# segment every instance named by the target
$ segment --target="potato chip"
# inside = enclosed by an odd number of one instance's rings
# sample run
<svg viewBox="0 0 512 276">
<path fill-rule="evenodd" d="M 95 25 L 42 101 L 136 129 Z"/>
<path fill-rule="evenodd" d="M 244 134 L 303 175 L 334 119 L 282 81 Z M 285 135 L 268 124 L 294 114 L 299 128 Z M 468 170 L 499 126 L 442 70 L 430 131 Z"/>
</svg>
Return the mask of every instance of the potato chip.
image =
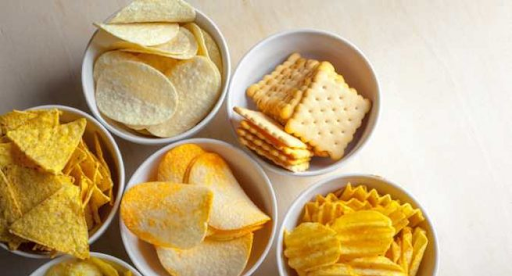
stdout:
<svg viewBox="0 0 512 276">
<path fill-rule="evenodd" d="M 102 271 L 90 261 L 68 260 L 57 264 L 53 266 L 46 272 L 45 276 L 76 276 L 80 275 L 89 276 L 103 276 Z"/>
<path fill-rule="evenodd" d="M 406 227 L 402 230 L 401 235 L 401 254 L 398 260 L 398 263 L 402 268 L 405 273 L 408 274 L 409 267 L 411 264 L 413 256 L 413 247 L 412 234 L 412 230 L 410 227 Z"/>
<path fill-rule="evenodd" d="M 90 262 L 93 264 L 101 271 L 102 275 L 107 276 L 117 276 L 120 274 L 119 273 L 113 266 L 106 262 L 98 258 L 92 257 L 91 259 L 90 257 Z"/>
<path fill-rule="evenodd" d="M 207 238 L 211 240 L 224 241 L 235 239 L 256 231 L 263 228 L 263 225 L 256 225 L 258 226 L 253 226 L 235 230 L 218 230 L 211 227 L 208 228 L 207 234 Z"/>
<path fill-rule="evenodd" d="M 182 248 L 190 248 L 198 245 L 205 237 L 207 230 L 207 223 L 212 206 L 213 194 L 210 190 L 204 187 L 166 182 L 149 182 L 136 185 L 125 192 L 121 205 L 121 217 L 126 226 L 138 237 L 143 240 L 158 246 Z"/>
<path fill-rule="evenodd" d="M 192 22 L 184 25 L 183 27 L 189 30 L 194 36 L 198 45 L 198 50 L 197 55 L 203 56 L 209 58 L 208 50 L 207 50 L 203 33 L 200 27 L 196 24 Z"/>
<path fill-rule="evenodd" d="M 88 232 L 79 196 L 79 188 L 69 183 L 65 185 L 54 194 L 25 214 L 10 226 L 10 232 L 23 238 L 53 249 L 57 251 L 70 254 L 81 259 L 89 258 Z"/>
<path fill-rule="evenodd" d="M 114 18 L 108 23 L 129 23 L 152 22 L 189 22 L 195 20 L 195 9 L 184 1 L 180 0 L 135 0 L 116 14 Z"/>
<path fill-rule="evenodd" d="M 138 54 L 137 58 L 141 61 L 151 66 L 161 72 L 164 73 L 168 70 L 175 66 L 178 61 L 175 59 L 163 56 L 156 55 L 152 54 L 148 54 L 140 53 L 142 54 Z"/>
<path fill-rule="evenodd" d="M 334 221 L 331 227 L 337 234 L 337 236 L 341 243 L 341 258 L 344 259 L 382 255 L 386 252 L 393 240 L 394 229 L 389 218 L 379 212 L 373 211 L 359 211 L 344 215 Z"/>
<path fill-rule="evenodd" d="M 60 173 L 68 161 L 82 137 L 87 121 L 82 118 L 70 123 L 51 128 L 31 128 L 9 131 L 7 135 L 26 155 L 30 159 L 47 171 L 55 174 Z"/>
<path fill-rule="evenodd" d="M 186 183 L 185 175 L 193 159 L 205 152 L 202 148 L 194 144 L 185 144 L 174 148 L 167 152 L 163 158 L 160 162 L 158 167 L 157 178 L 158 181 L 164 181 L 178 183 Z"/>
<path fill-rule="evenodd" d="M 189 275 L 214 276 L 218 275 L 229 276 L 233 276 L 240 275 L 244 269 L 250 256 L 253 240 L 253 234 L 251 233 L 242 237 L 228 241 L 220 241 L 206 240 L 197 246 L 190 249 L 180 250 L 182 249 L 156 247 L 158 258 L 167 272 L 172 275 L 181 276 Z"/>
<path fill-rule="evenodd" d="M 188 183 L 206 187 L 212 190 L 214 195 L 211 215 L 208 224 L 213 227 L 219 230 L 234 230 L 252 226 L 262 225 L 271 219 L 257 207 L 245 193 L 232 173 L 227 163 L 218 154 L 212 153 L 204 153 L 197 158 L 190 169 Z"/>
<path fill-rule="evenodd" d="M 320 205 L 317 202 L 316 204 L 312 203 L 307 203 L 305 207 L 305 213 L 303 219 L 304 222 L 318 222 L 325 225 L 330 224 L 335 220 L 343 215 L 347 213 L 353 212 L 353 210 L 341 202 L 325 202 Z"/>
<path fill-rule="evenodd" d="M 115 50 L 113 51 L 109 51 L 105 52 L 99 56 L 96 60 L 94 64 L 93 77 L 96 83 L 103 72 L 106 68 L 121 61 L 125 61 L 129 60 L 134 61 L 139 61 L 138 57 L 131 53 L 126 52 L 122 51 Z"/>
<path fill-rule="evenodd" d="M 424 253 L 428 244 L 428 239 L 426 235 L 426 231 L 420 227 L 416 227 L 413 234 L 412 238 L 413 248 L 413 254 L 411 263 L 409 267 L 409 276 L 415 276 L 417 273 L 420 265 L 423 258 Z"/>
<path fill-rule="evenodd" d="M 400 243 L 396 242 L 398 241 L 393 241 L 390 247 L 386 253 L 385 256 L 389 259 L 396 263 L 397 263 L 401 255 L 401 242 L 402 241 L 398 240 Z"/>
<path fill-rule="evenodd" d="M 166 43 L 175 38 L 179 30 L 179 25 L 175 23 L 144 23 L 122 24 L 104 24 L 100 23 L 95 25 L 102 30 L 122 40 L 137 44 L 144 46 L 153 46 Z"/>
<path fill-rule="evenodd" d="M 326 266 L 324 266 L 309 272 L 305 275 L 309 276 L 358 276 L 353 271 L 351 267 L 345 264 L 341 263 L 337 263 L 332 265 Z"/>
<path fill-rule="evenodd" d="M 208 56 L 212 62 L 216 65 L 220 72 L 223 72 L 223 66 L 222 57 L 221 53 L 217 44 L 210 34 L 206 31 L 202 30 L 205 43 L 205 46 L 208 53 Z"/>
<path fill-rule="evenodd" d="M 175 89 L 172 83 L 161 73 L 155 69 L 141 62 L 125 61 L 120 61 L 114 65 L 107 67 L 99 78 L 96 91 L 96 100 L 99 110 L 108 117 L 116 121 L 128 124 L 139 125 L 151 125 L 161 123 L 171 118 L 176 110 L 178 102 L 178 97 Z"/>
<path fill-rule="evenodd" d="M 293 268 L 297 270 L 308 271 L 313 270 L 320 267 L 334 264 L 340 257 L 342 249 L 336 233 L 335 231 L 319 223 L 302 223 L 284 238 L 284 243 L 286 247 L 284 254 L 288 259 L 288 264 Z"/>
<path fill-rule="evenodd" d="M 197 56 L 189 60 L 179 62 L 171 69 L 166 74 L 170 81 L 174 84 L 180 100 L 174 116 L 165 122 L 157 125 L 150 126 L 146 129 L 154 135 L 160 137 L 171 137 L 187 131 L 201 121 L 211 110 L 219 98 L 221 91 L 221 80 L 220 75 L 213 63 L 204 57 Z"/>
<path fill-rule="evenodd" d="M 379 256 L 375 257 L 369 257 L 354 259 L 348 263 L 353 269 L 356 275 L 361 276 L 407 276 L 407 274 L 403 271 L 401 267 L 385 257 Z"/>
</svg>

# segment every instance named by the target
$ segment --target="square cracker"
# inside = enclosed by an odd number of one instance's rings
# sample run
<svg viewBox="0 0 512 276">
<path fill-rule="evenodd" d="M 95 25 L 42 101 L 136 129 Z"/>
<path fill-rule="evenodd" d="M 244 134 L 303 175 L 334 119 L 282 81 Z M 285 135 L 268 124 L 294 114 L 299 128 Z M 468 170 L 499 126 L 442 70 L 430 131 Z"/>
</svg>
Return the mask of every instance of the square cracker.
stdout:
<svg viewBox="0 0 512 276">
<path fill-rule="evenodd" d="M 235 112 L 236 112 L 246 119 L 251 125 L 253 127 L 260 131 L 265 137 L 273 143 L 292 148 L 306 149 L 308 146 L 299 139 L 289 134 L 284 131 L 283 127 L 273 120 L 260 112 L 254 111 L 239 107 L 234 107 Z"/>
<path fill-rule="evenodd" d="M 342 76 L 337 74 L 332 66 L 320 66 L 316 75 L 309 88 L 305 93 L 300 103 L 297 107 L 293 115 L 288 121 L 285 127 L 285 131 L 298 137 L 303 141 L 311 145 L 317 154 L 330 156 L 334 160 L 342 159 L 346 147 L 351 142 L 356 131 L 360 126 L 365 115 L 370 110 L 371 106 L 370 101 L 359 95 L 355 89 L 349 87 L 345 82 Z"/>
<path fill-rule="evenodd" d="M 273 72 L 263 77 L 263 79 L 257 83 L 250 86 L 247 90 L 247 94 L 256 104 L 259 110 L 272 117 L 281 123 L 285 123 L 287 119 L 291 117 L 295 108 L 299 102 L 316 69 L 320 63 L 318 61 L 302 58 L 299 53 L 294 53 L 283 63 L 275 68 Z"/>
</svg>

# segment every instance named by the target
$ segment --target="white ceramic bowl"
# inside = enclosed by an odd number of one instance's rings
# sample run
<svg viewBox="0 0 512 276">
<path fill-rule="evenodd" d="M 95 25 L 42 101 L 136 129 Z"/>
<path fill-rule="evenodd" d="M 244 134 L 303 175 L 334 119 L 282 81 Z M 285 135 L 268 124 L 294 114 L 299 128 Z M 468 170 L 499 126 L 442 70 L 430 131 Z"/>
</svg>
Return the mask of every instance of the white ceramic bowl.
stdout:
<svg viewBox="0 0 512 276">
<path fill-rule="evenodd" d="M 222 57 L 223 66 L 222 79 L 222 91 L 215 105 L 207 116 L 200 121 L 197 125 L 185 132 L 176 136 L 165 138 L 147 136 L 128 128 L 122 124 L 114 121 L 102 114 L 97 107 L 95 95 L 95 86 L 93 76 L 93 69 L 95 60 L 104 52 L 110 49 L 109 47 L 116 39 L 103 32 L 96 31 L 89 42 L 84 55 L 82 65 L 82 85 L 85 98 L 88 105 L 94 116 L 110 131 L 117 136 L 121 138 L 135 143 L 151 145 L 158 144 L 168 144 L 191 136 L 195 134 L 205 127 L 215 116 L 222 104 L 226 95 L 231 73 L 231 63 L 227 43 L 217 25 L 208 17 L 203 13 L 196 9 L 196 18 L 195 23 L 212 35 L 213 38 L 219 47 Z"/>
<path fill-rule="evenodd" d="M 297 52 L 308 58 L 331 62 L 338 73 L 343 75 L 347 83 L 365 97 L 371 100 L 372 106 L 370 112 L 366 115 L 362 125 L 357 131 L 352 142 L 348 146 L 342 159 L 335 162 L 328 158 L 322 158 L 316 157 L 312 159 L 309 170 L 305 172 L 294 173 L 275 165 L 271 162 L 264 159 L 243 146 L 244 150 L 252 155 L 265 167 L 277 173 L 298 176 L 309 176 L 322 174 L 336 169 L 353 156 L 363 147 L 370 137 L 376 125 L 379 114 L 380 106 L 379 86 L 377 77 L 370 63 L 359 49 L 348 41 L 337 35 L 323 31 L 304 29 L 299 29 L 275 34 L 265 39 L 252 48 L 243 58 L 232 76 L 227 103 L 227 111 L 232 128 L 232 133 L 236 136 L 236 130 L 242 118 L 233 111 L 233 107 L 238 106 L 255 110 L 257 109 L 251 99 L 246 96 L 246 90 L 250 85 L 259 81 L 265 75 L 271 72 L 276 66 L 284 61 L 290 54 Z"/>
<path fill-rule="evenodd" d="M 433 276 L 437 274 L 437 265 L 439 260 L 437 236 L 433 225 L 426 212 L 414 198 L 414 197 L 401 188 L 397 185 L 383 178 L 378 176 L 358 174 L 347 174 L 349 175 L 334 176 L 318 182 L 299 195 L 292 204 L 284 218 L 283 222 L 279 230 L 277 241 L 277 254 L 276 254 L 279 272 L 280 276 L 286 276 L 297 275 L 295 271 L 288 266 L 287 259 L 284 255 L 284 248 L 283 235 L 285 229 L 290 230 L 294 229 L 297 225 L 303 213 L 303 208 L 306 203 L 315 199 L 317 194 L 325 195 L 345 187 L 350 181 L 353 185 L 360 184 L 366 185 L 370 189 L 374 188 L 381 194 L 388 193 L 395 199 L 399 199 L 402 203 L 409 203 L 415 208 L 420 208 L 426 220 L 419 225 L 426 229 L 429 242 L 423 259 L 418 272 L 416 276 Z"/>
<path fill-rule="evenodd" d="M 104 152 L 104 156 L 108 164 L 112 174 L 113 179 L 115 200 L 113 206 L 107 205 L 101 208 L 100 215 L 102 219 L 103 223 L 89 238 L 89 244 L 93 243 L 107 230 L 115 215 L 119 206 L 124 189 L 125 177 L 124 165 L 122 157 L 118 147 L 111 134 L 96 120 L 88 114 L 80 110 L 71 107 L 59 105 L 46 105 L 30 108 L 30 110 L 52 109 L 57 108 L 63 112 L 60 118 L 61 122 L 69 122 L 81 118 L 87 118 L 87 125 L 83 137 L 88 145 L 93 145 L 93 133 L 99 133 Z M 0 247 L 20 256 L 32 258 L 50 258 L 50 254 L 38 253 L 27 250 L 17 250 L 11 251 L 4 243 L 0 243 Z"/>
<path fill-rule="evenodd" d="M 254 203 L 263 211 L 273 219 L 266 224 L 264 228 L 255 232 L 253 245 L 251 256 L 242 275 L 251 275 L 259 266 L 266 257 L 274 239 L 276 229 L 277 217 L 277 204 L 274 192 L 270 182 L 268 178 L 260 166 L 246 154 L 242 151 L 227 143 L 218 140 L 198 138 L 185 140 L 166 146 L 153 154 L 143 163 L 133 175 L 127 185 L 127 190 L 132 187 L 140 183 L 155 180 L 158 165 L 163 157 L 170 149 L 183 144 L 195 144 L 207 151 L 217 153 L 227 162 L 241 186 Z M 153 245 L 145 242 L 139 239 L 129 231 L 120 217 L 120 223 L 121 235 L 125 249 L 136 267 L 146 276 L 169 276 L 160 263 Z"/>
<path fill-rule="evenodd" d="M 143 276 L 139 272 L 127 263 L 122 260 L 112 256 L 101 253 L 91 252 L 91 257 L 95 257 L 109 262 L 117 264 L 130 271 L 131 271 L 134 276 Z M 49 269 L 55 265 L 74 258 L 71 256 L 62 256 L 55 259 L 43 265 L 33 272 L 30 276 L 45 276 Z"/>
</svg>

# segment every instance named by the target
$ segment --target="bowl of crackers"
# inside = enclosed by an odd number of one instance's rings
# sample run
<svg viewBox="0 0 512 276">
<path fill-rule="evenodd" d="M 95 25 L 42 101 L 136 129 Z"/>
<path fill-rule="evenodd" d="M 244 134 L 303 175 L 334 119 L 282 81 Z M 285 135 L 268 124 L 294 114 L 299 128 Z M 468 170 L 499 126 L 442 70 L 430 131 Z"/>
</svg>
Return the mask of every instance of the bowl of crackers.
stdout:
<svg viewBox="0 0 512 276">
<path fill-rule="evenodd" d="M 293 202 L 284 219 L 278 234 L 277 249 L 279 275 L 385 275 L 408 276 L 427 276 L 436 275 L 439 259 L 437 238 L 435 230 L 425 211 L 411 195 L 395 184 L 381 177 L 370 175 L 353 174 L 349 175 L 334 176 L 316 183 L 305 191 Z"/>
<path fill-rule="evenodd" d="M 187 139 L 167 146 L 154 153 L 136 171 L 128 183 L 120 208 L 120 226 L 122 240 L 129 257 L 142 274 L 149 276 L 160 275 L 223 275 L 227 276 L 250 275 L 259 267 L 271 248 L 277 224 L 277 207 L 275 195 L 269 180 L 261 167 L 243 151 L 227 143 L 211 139 Z"/>
<path fill-rule="evenodd" d="M 262 41 L 255 46 L 243 57 L 232 77 L 227 105 L 232 130 L 242 146 L 265 167 L 277 173 L 300 176 L 309 176 L 322 174 L 336 169 L 353 156 L 367 143 L 376 125 L 380 108 L 379 84 L 373 68 L 362 52 L 354 45 L 337 35 L 319 30 L 299 29 L 276 34 Z"/>
<path fill-rule="evenodd" d="M 105 21 L 93 23 L 97 28 L 86 49 L 82 65 L 82 85 L 87 104 L 95 117 L 113 134 L 131 142 L 143 144 L 166 144 L 194 135 L 208 124 L 219 110 L 225 97 L 230 79 L 230 59 L 227 44 L 222 34 L 214 22 L 203 13 L 182 0 L 167 0 L 147 1 L 135 0 Z"/>
<path fill-rule="evenodd" d="M 115 141 L 108 131 L 96 120 L 84 112 L 71 107 L 56 105 L 46 105 L 32 108 L 24 111 L 14 110 L 0 116 L 0 203 L 3 211 L 0 220 L 0 246 L 5 249 L 21 256 L 33 258 L 48 258 L 62 254 L 68 254 L 80 259 L 89 258 L 89 245 L 96 241 L 108 228 L 119 206 L 124 186 L 124 166 L 120 152 Z"/>
</svg>

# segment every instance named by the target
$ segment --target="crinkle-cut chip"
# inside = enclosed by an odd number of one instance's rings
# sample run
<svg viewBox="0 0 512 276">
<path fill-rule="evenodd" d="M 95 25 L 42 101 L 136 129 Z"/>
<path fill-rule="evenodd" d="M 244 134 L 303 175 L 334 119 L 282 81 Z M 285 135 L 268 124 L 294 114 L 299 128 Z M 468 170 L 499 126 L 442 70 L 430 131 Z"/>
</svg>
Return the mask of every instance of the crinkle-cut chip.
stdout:
<svg viewBox="0 0 512 276">
<path fill-rule="evenodd" d="M 12 143 L 0 143 L 0 168 L 4 166 L 6 166 L 10 164 L 13 164 L 14 162 L 12 151 Z"/>
<path fill-rule="evenodd" d="M 409 276 L 415 276 L 417 273 L 420 265 L 423 258 L 424 253 L 428 244 L 428 239 L 426 235 L 426 231 L 420 227 L 416 227 L 413 234 L 412 238 L 413 248 L 413 254 L 411 263 L 409 267 Z"/>
<path fill-rule="evenodd" d="M 203 56 L 209 58 L 208 50 L 207 49 L 205 43 L 204 35 L 200 27 L 196 24 L 192 22 L 184 25 L 182 26 L 185 28 L 189 30 L 194 36 L 198 45 L 198 50 L 197 55 Z"/>
<path fill-rule="evenodd" d="M 119 122 L 136 125 L 152 125 L 161 123 L 167 120 L 173 116 L 178 104 L 178 96 L 173 85 L 162 73 L 150 66 L 142 62 L 126 61 L 121 61 L 106 68 L 99 78 L 96 91 L 96 100 L 99 110 L 108 117 Z"/>
<path fill-rule="evenodd" d="M 159 164 L 157 174 L 157 180 L 178 183 L 186 183 L 185 175 L 193 160 L 197 157 L 205 152 L 202 148 L 197 145 L 193 144 L 185 144 L 176 147 L 167 152 L 162 159 Z"/>
<path fill-rule="evenodd" d="M 11 243 L 15 242 L 18 238 L 9 233 L 8 229 L 9 225 L 19 218 L 22 214 L 18 203 L 15 198 L 11 185 L 0 169 L 0 242 L 4 242 Z"/>
<path fill-rule="evenodd" d="M 196 13 L 194 8 L 184 1 L 180 0 L 135 0 L 116 14 L 114 18 L 108 23 L 130 23 L 153 22 L 174 22 L 181 23 L 194 21 Z"/>
<path fill-rule="evenodd" d="M 357 276 L 349 265 L 341 263 L 337 263 L 335 264 L 327 266 L 324 266 L 309 272 L 305 275 L 310 276 Z"/>
<path fill-rule="evenodd" d="M 372 209 L 372 205 L 369 202 L 365 201 L 361 201 L 355 198 L 353 198 L 347 201 L 342 201 L 344 205 L 345 205 L 355 211 L 364 210 L 370 210 Z"/>
<path fill-rule="evenodd" d="M 21 126 L 29 127 L 53 127 L 59 125 L 59 117 L 61 113 L 58 109 L 51 109 L 47 110 L 37 110 L 21 111 L 15 110 L 0 116 L 0 134 L 5 135 L 8 131 L 16 129 Z"/>
<path fill-rule="evenodd" d="M 19 129 L 7 132 L 7 135 L 19 148 L 26 156 L 37 164 L 43 169 L 54 174 L 60 173 L 68 161 L 81 139 L 87 122 L 82 118 L 70 123 L 51 128 L 39 128 Z"/>
<path fill-rule="evenodd" d="M 53 249 L 57 251 L 69 254 L 81 259 L 85 259 L 89 257 L 88 233 L 79 195 L 79 188 L 69 183 L 68 183 L 51 196 L 28 212 L 10 226 L 10 231 L 14 234 L 23 238 Z"/>
<path fill-rule="evenodd" d="M 333 193 L 329 193 L 328 195 L 324 197 L 323 195 L 317 195 L 315 199 L 315 201 L 319 203 L 320 204 L 322 204 L 326 202 L 334 202 L 339 201 L 338 197 Z"/>
<path fill-rule="evenodd" d="M 220 74 L 215 66 L 211 61 L 204 57 L 198 56 L 191 59 L 179 62 L 165 74 L 174 85 L 180 99 L 174 116 L 161 124 L 149 126 L 147 130 L 154 135 L 160 137 L 171 137 L 182 133 L 190 129 L 204 119 L 215 105 L 221 93 L 221 79 Z"/>
<path fill-rule="evenodd" d="M 138 184 L 126 191 L 121 202 L 121 218 L 128 229 L 141 239 L 152 244 L 165 247 L 186 248 L 192 248 L 202 242 L 206 234 L 208 225 L 207 222 L 210 216 L 214 195 L 208 188 L 194 185 L 189 185 L 166 182 L 150 182 Z"/>
<path fill-rule="evenodd" d="M 240 275 L 244 269 L 250 256 L 253 240 L 253 234 L 250 233 L 239 238 L 227 241 L 217 241 L 207 239 L 196 247 L 184 250 L 172 248 L 156 247 L 158 258 L 165 269 L 170 275 L 183 276 L 189 275 L 214 276 L 218 275 L 233 276 Z"/>
<path fill-rule="evenodd" d="M 364 185 L 358 185 L 354 188 L 351 183 L 348 183 L 343 192 L 339 198 L 341 200 L 347 201 L 353 198 L 357 199 L 360 201 L 365 201 L 368 192 L 367 191 L 367 187 Z"/>
<path fill-rule="evenodd" d="M 211 227 L 208 227 L 207 235 L 207 239 L 215 240 L 220 241 L 226 241 L 238 238 L 254 232 L 263 228 L 265 226 L 263 225 L 257 225 L 235 230 L 218 230 Z"/>
<path fill-rule="evenodd" d="M 407 276 L 407 275 L 398 264 L 393 263 L 392 261 L 385 257 L 381 256 L 375 257 L 367 257 L 354 259 L 347 263 L 353 268 L 356 275 L 361 276 Z"/>
<path fill-rule="evenodd" d="M 348 207 L 340 202 L 325 202 L 321 204 L 314 202 L 317 204 L 311 204 L 312 202 L 305 205 L 305 215 L 303 221 L 316 222 L 326 225 L 330 224 L 336 219 L 340 217 L 345 214 L 349 213 L 353 210 Z"/>
<path fill-rule="evenodd" d="M 175 66 L 178 61 L 178 60 L 171 58 L 158 55 L 141 53 L 137 55 L 137 58 L 141 61 L 151 66 L 161 72 L 164 73 L 168 70 Z"/>
<path fill-rule="evenodd" d="M 346 260 L 361 257 L 366 257 L 378 255 L 383 255 L 388 249 L 393 240 L 394 230 L 390 219 L 384 215 L 376 211 L 365 210 L 347 214 L 342 216 L 334 221 L 330 227 L 337 233 L 337 236 L 341 243 L 341 258 Z"/>
<path fill-rule="evenodd" d="M 319 223 L 302 223 L 291 232 L 285 236 L 284 242 L 285 246 L 284 254 L 288 259 L 288 263 L 293 269 L 304 271 L 310 271 L 323 266 L 335 264 L 341 254 L 341 246 L 335 231 Z"/>
<path fill-rule="evenodd" d="M 71 182 L 68 176 L 60 175 L 54 175 L 46 173 L 42 173 L 32 169 L 23 167 L 16 165 L 9 165 L 2 169 L 3 172 L 11 186 L 13 192 L 14 198 L 19 205 L 20 210 L 24 214 L 28 212 L 57 191 L 65 184 Z"/>
<path fill-rule="evenodd" d="M 223 66 L 222 55 L 216 42 L 213 38 L 208 32 L 203 29 L 202 29 L 205 45 L 208 55 L 208 56 L 217 67 L 220 72 L 223 72 Z"/>
<path fill-rule="evenodd" d="M 119 62 L 128 60 L 135 61 L 139 61 L 138 57 L 131 53 L 117 50 L 112 50 L 114 51 L 109 51 L 105 52 L 99 56 L 96 60 L 94 64 L 93 75 L 94 80 L 96 83 L 103 72 L 106 68 Z"/>
<path fill-rule="evenodd" d="M 271 219 L 255 205 L 240 186 L 228 165 L 218 154 L 212 153 L 204 153 L 197 158 L 190 169 L 188 183 L 200 186 L 204 186 L 211 189 L 214 194 L 212 210 L 208 224 L 213 227 L 219 230 L 232 230 L 264 224 Z"/>
<path fill-rule="evenodd" d="M 399 258 L 401 255 L 401 241 L 400 243 L 394 240 L 391 245 L 387 252 L 385 253 L 385 257 L 386 257 L 396 263 L 398 262 Z"/>
<path fill-rule="evenodd" d="M 413 243 L 412 230 L 410 227 L 406 227 L 402 230 L 401 235 L 401 254 L 399 259 L 398 260 L 398 264 L 402 267 L 403 271 L 407 274 L 412 261 L 413 255 Z"/>
<path fill-rule="evenodd" d="M 153 46 L 166 43 L 173 39 L 178 33 L 179 29 L 179 25 L 175 23 L 143 23 L 121 24 L 109 24 L 97 23 L 96 26 L 102 30 L 122 40 L 126 41 L 144 46 Z"/>
<path fill-rule="evenodd" d="M 420 223 L 425 220 L 425 219 L 420 209 L 416 208 L 414 208 L 408 203 L 406 203 L 401 206 L 401 210 L 409 221 L 409 226 L 414 227 L 418 225 Z"/>
</svg>

